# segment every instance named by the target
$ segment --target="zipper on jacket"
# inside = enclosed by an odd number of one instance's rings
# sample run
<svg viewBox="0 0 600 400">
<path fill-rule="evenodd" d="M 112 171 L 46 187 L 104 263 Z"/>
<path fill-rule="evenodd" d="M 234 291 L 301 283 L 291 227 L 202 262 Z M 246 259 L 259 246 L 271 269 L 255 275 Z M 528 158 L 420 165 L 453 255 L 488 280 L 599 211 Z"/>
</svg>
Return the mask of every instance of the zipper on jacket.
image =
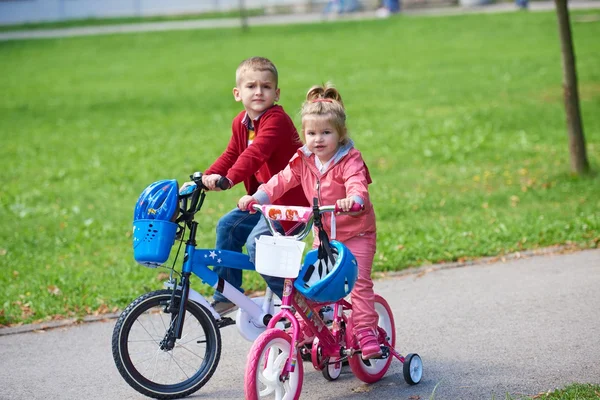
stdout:
<svg viewBox="0 0 600 400">
<path fill-rule="evenodd" d="M 317 178 L 316 185 L 315 190 L 316 188 L 318 203 L 319 201 L 319 206 L 322 206 L 321 201 L 320 183 L 320 178 Z"/>
</svg>

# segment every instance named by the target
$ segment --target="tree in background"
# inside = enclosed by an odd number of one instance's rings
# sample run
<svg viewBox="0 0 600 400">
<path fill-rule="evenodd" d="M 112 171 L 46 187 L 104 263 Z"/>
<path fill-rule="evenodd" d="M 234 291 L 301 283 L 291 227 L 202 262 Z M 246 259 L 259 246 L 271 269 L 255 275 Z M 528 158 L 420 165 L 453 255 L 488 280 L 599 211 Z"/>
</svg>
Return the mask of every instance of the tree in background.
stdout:
<svg viewBox="0 0 600 400">
<path fill-rule="evenodd" d="M 567 0 L 555 0 L 558 23 L 561 44 L 563 75 L 563 86 L 567 125 L 569 140 L 569 148 L 572 173 L 579 175 L 586 174 L 590 171 L 589 163 L 587 158 L 584 133 L 581 118 L 578 93 L 575 61 Z"/>
<path fill-rule="evenodd" d="M 239 0 L 240 15 L 241 21 L 241 26 L 243 30 L 248 30 L 248 15 L 244 0 Z"/>
</svg>

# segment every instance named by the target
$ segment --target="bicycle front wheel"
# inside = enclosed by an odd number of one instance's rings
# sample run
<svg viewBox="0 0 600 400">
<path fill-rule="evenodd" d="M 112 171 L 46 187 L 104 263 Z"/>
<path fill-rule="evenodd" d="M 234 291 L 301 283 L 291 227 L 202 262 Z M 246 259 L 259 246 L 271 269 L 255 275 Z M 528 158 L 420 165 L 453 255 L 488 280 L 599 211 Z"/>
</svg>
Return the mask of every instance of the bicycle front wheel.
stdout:
<svg viewBox="0 0 600 400">
<path fill-rule="evenodd" d="M 249 353 L 245 374 L 245 400 L 267 399 L 288 400 L 297 400 L 300 396 L 303 380 L 303 365 L 301 361 L 296 363 L 294 371 L 290 373 L 286 379 L 282 381 L 280 377 L 291 351 L 298 351 L 292 345 L 290 336 L 282 330 L 276 329 L 270 329 L 261 334 L 254 343 Z"/>
<path fill-rule="evenodd" d="M 144 395 L 159 399 L 173 399 L 187 396 L 199 390 L 212 376 L 218 364 L 221 352 L 221 336 L 215 321 L 210 313 L 203 307 L 193 301 L 187 300 L 185 320 L 181 339 L 169 344 L 168 339 L 174 328 L 182 293 L 177 292 L 171 306 L 172 294 L 171 290 L 161 290 L 142 295 L 131 303 L 120 316 L 113 331 L 112 342 L 113 357 L 120 374 L 131 387 Z"/>
</svg>

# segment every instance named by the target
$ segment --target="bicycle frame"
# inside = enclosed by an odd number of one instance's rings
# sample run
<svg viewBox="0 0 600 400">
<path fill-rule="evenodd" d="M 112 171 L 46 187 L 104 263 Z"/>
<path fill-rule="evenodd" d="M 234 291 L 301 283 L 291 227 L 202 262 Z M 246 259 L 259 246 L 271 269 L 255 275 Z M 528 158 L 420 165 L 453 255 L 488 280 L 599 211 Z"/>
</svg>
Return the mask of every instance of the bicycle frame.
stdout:
<svg viewBox="0 0 600 400">
<path fill-rule="evenodd" d="M 299 344 L 299 337 L 300 327 L 296 316 L 291 311 L 292 307 L 298 312 L 308 328 L 319 340 L 321 360 L 331 357 L 339 358 L 337 362 L 341 362 L 343 358 L 353 354 L 355 350 L 342 348 L 340 335 L 343 333 L 341 329 L 342 323 L 347 324 L 346 316 L 342 313 L 344 309 L 352 309 L 352 305 L 343 299 L 334 303 L 334 316 L 331 332 L 323 320 L 315 310 L 324 304 L 314 303 L 307 299 L 300 293 L 295 290 L 294 285 L 295 278 L 285 278 L 284 285 L 281 311 L 272 317 L 266 328 L 271 329 L 275 327 L 277 323 L 283 319 L 290 321 L 292 328 L 292 343 Z M 312 213 L 307 212 L 307 207 L 286 207 L 299 221 L 307 223 L 304 230 L 300 234 L 288 236 L 295 240 L 303 240 L 311 230 L 312 224 L 320 226 L 321 214 L 327 212 L 342 212 L 335 206 L 325 206 L 319 207 L 316 202 L 312 209 Z M 264 208 L 256 204 L 250 204 L 249 208 L 259 212 L 267 222 L 269 229 L 274 236 L 280 235 L 275 229 L 268 211 L 269 208 Z M 282 377 L 294 371 L 297 360 L 296 352 L 291 352 L 282 373 Z M 358 211 L 361 207 L 357 207 L 352 211 Z M 314 365 L 321 369 L 324 365 Z"/>
<path fill-rule="evenodd" d="M 182 259 L 176 258 L 170 268 L 170 279 L 165 283 L 166 289 L 150 291 L 136 298 L 123 310 L 113 330 L 112 339 L 112 352 L 116 367 L 123 378 L 132 388 L 145 395 L 156 398 L 175 398 L 184 397 L 197 391 L 205 385 L 215 372 L 221 355 L 222 343 L 220 329 L 236 323 L 239 333 L 247 340 L 252 341 L 263 332 L 279 304 L 274 304 L 272 290 L 267 288 L 264 298 L 251 299 L 218 276 L 212 267 L 225 267 L 247 270 L 255 269 L 248 256 L 234 251 L 196 248 L 196 239 L 200 225 L 193 217 L 201 209 L 208 189 L 201 184 L 202 173 L 196 173 L 191 177 L 194 184 L 182 187 L 178 194 L 178 213 L 172 220 L 178 227 L 176 231 L 170 227 L 169 235 L 163 243 L 153 242 L 149 245 L 171 245 L 177 242 L 177 254 L 184 252 Z M 222 293 L 239 307 L 238 318 L 221 317 L 204 297 L 190 287 L 191 275 L 195 275 L 205 284 Z M 164 262 L 164 253 L 158 259 Z M 162 233 L 156 230 L 157 238 Z"/>
<path fill-rule="evenodd" d="M 292 307 L 297 310 L 306 325 L 319 340 L 321 360 L 331 357 L 340 358 L 337 362 L 341 362 L 343 358 L 353 353 L 352 349 L 348 354 L 347 350 L 340 345 L 342 332 L 341 325 L 347 321 L 342 309 L 352 309 L 351 304 L 344 299 L 340 300 L 334 304 L 334 317 L 331 330 L 329 330 L 322 318 L 315 310 L 325 304 L 320 304 L 311 302 L 293 288 L 295 279 L 287 278 L 284 283 L 284 290 L 281 308 L 281 311 L 272 318 L 267 326 L 267 329 L 273 329 L 280 320 L 285 319 L 290 321 L 292 328 L 292 343 L 296 344 L 299 343 L 300 326 L 296 316 L 291 310 Z M 282 377 L 294 371 L 297 359 L 296 352 L 291 352 L 282 373 Z M 323 368 L 323 364 L 314 366 L 316 367 Z"/>
<path fill-rule="evenodd" d="M 387 301 L 379 295 L 374 295 L 374 306 L 378 319 L 376 331 L 377 340 L 381 353 L 364 355 L 361 348 L 361 339 L 355 335 L 353 318 L 343 311 L 352 309 L 352 305 L 342 298 L 334 302 L 329 301 L 349 293 L 347 290 L 334 297 L 319 297 L 322 293 L 317 290 L 328 290 L 329 286 L 318 288 L 315 292 L 308 291 L 304 293 L 301 287 L 295 288 L 296 279 L 307 281 L 312 279 L 310 267 L 305 259 L 301 275 L 286 262 L 279 271 L 272 265 L 265 269 L 285 278 L 281 310 L 270 320 L 265 331 L 255 341 L 248 356 L 245 378 L 245 395 L 247 399 L 256 400 L 275 393 L 277 398 L 300 398 L 305 370 L 301 361 L 298 365 L 298 357 L 306 361 L 307 347 L 300 347 L 301 340 L 305 340 L 304 334 L 314 335 L 310 357 L 314 367 L 329 381 L 339 379 L 343 363 L 346 359 L 356 377 L 366 383 L 375 383 L 384 377 L 394 357 L 402 362 L 404 379 L 409 385 L 420 382 L 422 375 L 422 361 L 418 354 L 412 353 L 404 357 L 395 350 L 396 336 L 393 314 Z M 305 207 L 291 207 L 249 204 L 247 209 L 260 211 L 272 234 L 276 236 L 271 220 L 289 220 L 305 222 L 308 231 L 313 223 L 318 229 L 320 243 L 318 260 L 334 261 L 327 234 L 323 229 L 321 219 L 324 212 L 344 212 L 334 206 L 319 207 L 316 198 L 312 210 Z M 322 306 L 333 304 L 334 314 L 331 326 L 327 325 L 321 316 Z M 283 318 L 289 321 L 291 329 L 284 332 L 276 327 Z M 322 262 L 314 265 L 322 279 Z M 299 240 L 306 236 L 300 235 L 288 235 L 289 238 Z M 348 212 L 360 211 L 361 207 L 355 204 Z M 310 254 L 309 263 L 313 262 L 315 253 Z M 290 252 L 284 256 L 296 257 Z M 332 232 L 334 222 L 332 218 Z"/>
<path fill-rule="evenodd" d="M 176 337 L 181 339 L 181 332 L 184 321 L 184 307 L 188 298 L 199 303 L 208 309 L 216 320 L 221 320 L 221 316 L 216 312 L 204 297 L 190 287 L 190 278 L 192 274 L 200 278 L 202 282 L 212 287 L 220 292 L 236 305 L 245 310 L 254 319 L 258 327 L 264 327 L 270 316 L 268 312 L 268 301 L 263 304 L 264 310 L 253 301 L 217 275 L 209 266 L 225 266 L 245 270 L 254 270 L 254 266 L 249 260 L 248 256 L 241 253 L 231 251 L 211 249 L 197 249 L 192 241 L 192 234 L 191 238 L 186 242 L 181 284 L 178 288 L 182 290 L 182 300 L 180 305 L 178 321 L 176 327 Z M 267 295 L 272 297 L 272 292 L 268 291 Z"/>
<path fill-rule="evenodd" d="M 254 264 L 250 262 L 248 255 L 232 251 L 213 249 L 197 249 L 196 236 L 198 228 L 198 222 L 194 220 L 194 215 L 201 209 L 205 195 L 204 188 L 201 182 L 201 175 L 194 174 L 192 178 L 196 184 L 196 188 L 186 195 L 180 195 L 181 208 L 182 214 L 177 222 L 183 222 L 189 227 L 190 233 L 185 245 L 185 251 L 182 269 L 181 282 L 177 287 L 182 292 L 181 301 L 172 334 L 177 339 L 181 339 L 185 316 L 185 305 L 188 299 L 196 302 L 208 309 L 216 320 L 220 321 L 219 328 L 235 323 L 232 319 L 223 320 L 204 297 L 190 287 L 190 278 L 193 274 L 200 278 L 202 282 L 214 288 L 239 307 L 247 312 L 259 329 L 266 326 L 272 316 L 268 313 L 273 294 L 268 287 L 265 296 L 268 301 L 263 302 L 262 307 L 257 304 L 219 276 L 209 266 L 223 266 L 231 268 L 246 270 L 255 270 Z M 175 288 L 176 281 L 171 280 L 166 287 Z M 192 199 L 188 209 L 187 205 L 188 198 Z"/>
</svg>

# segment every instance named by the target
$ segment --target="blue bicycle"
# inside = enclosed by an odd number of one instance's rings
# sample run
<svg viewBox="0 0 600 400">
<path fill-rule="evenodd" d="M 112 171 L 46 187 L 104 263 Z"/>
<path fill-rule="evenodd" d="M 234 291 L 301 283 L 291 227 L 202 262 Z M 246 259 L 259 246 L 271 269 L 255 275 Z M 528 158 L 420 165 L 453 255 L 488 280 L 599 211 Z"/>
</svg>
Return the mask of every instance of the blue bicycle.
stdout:
<svg viewBox="0 0 600 400">
<path fill-rule="evenodd" d="M 178 256 L 182 247 L 186 250 L 178 271 L 177 257 L 170 268 L 170 276 L 165 289 L 143 294 L 126 307 L 117 321 L 112 336 L 112 347 L 113 357 L 120 374 L 131 387 L 143 394 L 154 398 L 169 399 L 185 397 L 197 391 L 210 379 L 217 367 L 221 353 L 221 344 L 220 328 L 236 324 L 241 335 L 251 342 L 264 331 L 272 317 L 279 309 L 272 291 L 268 288 L 264 297 L 251 299 L 247 297 L 217 275 L 209 266 L 221 266 L 249 270 L 255 270 L 247 255 L 230 251 L 195 248 L 199 224 L 194 218 L 203 206 L 207 189 L 201 183 L 202 174 L 198 172 L 191 176 L 193 185 L 184 188 L 180 191 L 176 181 L 161 181 L 151 184 L 141 195 L 136 206 L 133 237 L 134 255 L 137 262 L 151 268 L 163 266 L 170 256 L 173 245 L 179 241 Z M 235 320 L 219 315 L 205 298 L 189 286 L 192 275 L 196 275 L 205 283 L 222 293 L 239 307 Z"/>
</svg>

